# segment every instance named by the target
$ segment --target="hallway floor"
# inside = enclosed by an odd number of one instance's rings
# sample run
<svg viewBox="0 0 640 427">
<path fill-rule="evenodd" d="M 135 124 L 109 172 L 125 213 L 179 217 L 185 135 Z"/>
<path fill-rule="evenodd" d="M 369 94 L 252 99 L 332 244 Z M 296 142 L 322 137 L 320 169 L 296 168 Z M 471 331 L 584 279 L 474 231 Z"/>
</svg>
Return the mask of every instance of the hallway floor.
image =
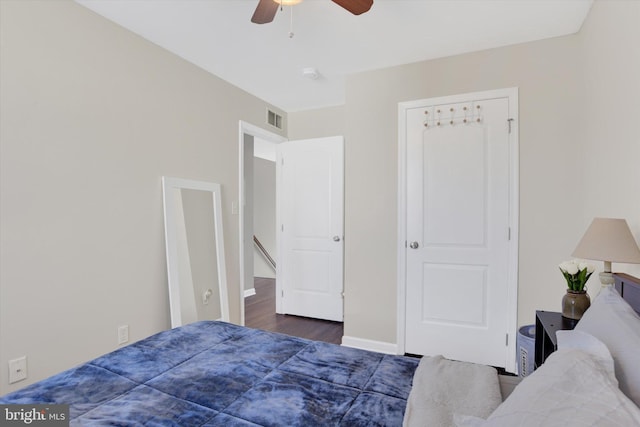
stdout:
<svg viewBox="0 0 640 427">
<path fill-rule="evenodd" d="M 255 278 L 254 283 L 256 295 L 245 298 L 245 325 L 248 327 L 261 329 L 309 339 L 337 344 L 341 344 L 343 333 L 343 323 L 290 315 L 275 314 L 275 279 L 263 278 Z"/>
</svg>

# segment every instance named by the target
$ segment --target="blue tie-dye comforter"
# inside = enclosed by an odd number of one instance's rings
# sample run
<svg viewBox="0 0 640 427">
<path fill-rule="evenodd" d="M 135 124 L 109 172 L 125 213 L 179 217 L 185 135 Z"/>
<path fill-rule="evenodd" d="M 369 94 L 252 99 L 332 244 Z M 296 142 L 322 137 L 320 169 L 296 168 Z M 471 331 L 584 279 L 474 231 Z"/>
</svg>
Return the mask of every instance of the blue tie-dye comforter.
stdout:
<svg viewBox="0 0 640 427">
<path fill-rule="evenodd" d="M 196 323 L 160 333 L 62 373 L 0 398 L 0 403 L 51 403 L 70 404 L 71 425 L 91 426 L 95 425 L 220 426 L 400 426 L 418 359 L 386 355 L 247 328 L 227 323 L 206 321 Z"/>
</svg>

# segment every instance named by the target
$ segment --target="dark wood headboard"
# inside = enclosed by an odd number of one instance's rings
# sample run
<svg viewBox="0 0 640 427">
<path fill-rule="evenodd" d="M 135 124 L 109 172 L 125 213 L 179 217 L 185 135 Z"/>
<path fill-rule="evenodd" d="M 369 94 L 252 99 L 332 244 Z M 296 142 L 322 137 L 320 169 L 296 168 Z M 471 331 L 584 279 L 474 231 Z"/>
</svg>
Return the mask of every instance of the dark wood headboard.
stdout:
<svg viewBox="0 0 640 427">
<path fill-rule="evenodd" d="M 624 273 L 614 273 L 615 287 L 623 298 L 633 307 L 636 312 L 640 313 L 640 279 Z"/>
</svg>

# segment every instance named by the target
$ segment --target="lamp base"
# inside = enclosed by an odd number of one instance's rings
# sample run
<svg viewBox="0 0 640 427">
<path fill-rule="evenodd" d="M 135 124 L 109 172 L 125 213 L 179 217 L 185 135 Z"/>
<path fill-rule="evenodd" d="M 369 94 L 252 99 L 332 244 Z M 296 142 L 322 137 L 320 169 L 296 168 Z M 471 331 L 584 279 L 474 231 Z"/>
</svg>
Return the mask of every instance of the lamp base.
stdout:
<svg viewBox="0 0 640 427">
<path fill-rule="evenodd" d="M 609 286 L 614 285 L 615 281 L 612 272 L 605 272 L 607 271 L 599 273 L 599 276 L 602 286 Z"/>
</svg>

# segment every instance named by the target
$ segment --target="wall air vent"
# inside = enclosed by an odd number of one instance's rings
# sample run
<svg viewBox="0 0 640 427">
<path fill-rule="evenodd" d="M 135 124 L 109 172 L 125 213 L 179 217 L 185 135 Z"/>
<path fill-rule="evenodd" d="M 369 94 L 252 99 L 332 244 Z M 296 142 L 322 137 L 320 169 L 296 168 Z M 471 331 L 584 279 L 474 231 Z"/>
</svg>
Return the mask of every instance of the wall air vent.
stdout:
<svg viewBox="0 0 640 427">
<path fill-rule="evenodd" d="M 267 110 L 267 123 L 272 126 L 273 126 L 278 129 L 282 130 L 283 129 L 282 120 L 282 116 L 268 109 Z"/>
</svg>

